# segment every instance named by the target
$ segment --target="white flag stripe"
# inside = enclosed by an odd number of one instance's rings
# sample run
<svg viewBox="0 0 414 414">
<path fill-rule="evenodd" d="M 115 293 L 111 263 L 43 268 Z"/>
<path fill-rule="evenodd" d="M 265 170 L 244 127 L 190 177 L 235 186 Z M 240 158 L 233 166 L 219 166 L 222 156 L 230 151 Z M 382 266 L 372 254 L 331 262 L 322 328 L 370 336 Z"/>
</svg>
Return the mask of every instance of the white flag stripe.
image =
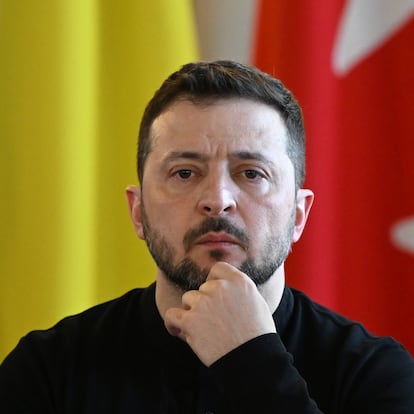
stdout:
<svg viewBox="0 0 414 414">
<path fill-rule="evenodd" d="M 391 232 L 391 240 L 394 246 L 404 251 L 409 252 L 414 254 L 414 217 L 410 217 L 405 219 L 398 222 L 392 227 Z"/>
<path fill-rule="evenodd" d="M 334 72 L 339 76 L 344 76 L 354 67 L 368 55 L 380 46 L 412 17 L 414 13 L 414 0 L 348 0 L 346 5 L 339 25 L 332 56 L 332 63 Z"/>
</svg>

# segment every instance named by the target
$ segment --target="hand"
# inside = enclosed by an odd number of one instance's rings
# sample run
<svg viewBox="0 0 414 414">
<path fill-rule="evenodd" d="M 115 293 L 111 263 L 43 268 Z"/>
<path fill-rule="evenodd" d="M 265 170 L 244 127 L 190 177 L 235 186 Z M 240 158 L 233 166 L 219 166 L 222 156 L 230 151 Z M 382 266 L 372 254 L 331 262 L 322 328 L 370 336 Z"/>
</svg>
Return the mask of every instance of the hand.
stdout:
<svg viewBox="0 0 414 414">
<path fill-rule="evenodd" d="M 166 327 L 170 334 L 177 336 L 186 341 L 204 364 L 209 366 L 226 354 L 249 340 L 266 333 L 276 332 L 271 312 L 266 302 L 251 279 L 232 265 L 222 262 L 218 262 L 212 266 L 205 283 L 201 285 L 198 291 L 188 291 L 182 297 L 183 308 L 171 308 L 166 311 L 164 318 Z"/>
</svg>

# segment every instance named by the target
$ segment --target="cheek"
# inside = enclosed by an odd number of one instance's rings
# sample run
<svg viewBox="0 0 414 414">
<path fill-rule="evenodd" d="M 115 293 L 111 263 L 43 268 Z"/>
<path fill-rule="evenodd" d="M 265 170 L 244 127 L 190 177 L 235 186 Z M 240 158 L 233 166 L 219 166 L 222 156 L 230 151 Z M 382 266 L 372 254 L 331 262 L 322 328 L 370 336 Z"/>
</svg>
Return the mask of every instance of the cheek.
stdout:
<svg viewBox="0 0 414 414">
<path fill-rule="evenodd" d="M 149 226 L 155 229 L 166 238 L 169 240 L 173 240 L 178 241 L 182 240 L 184 232 L 186 231 L 190 222 L 185 205 L 169 200 L 165 201 L 156 197 L 146 200 L 146 210 Z"/>
<path fill-rule="evenodd" d="M 292 215 L 295 210 L 294 203 L 278 197 L 274 197 L 266 200 L 262 200 L 254 207 L 253 207 L 247 211 L 247 220 L 251 236 L 259 235 L 255 238 L 260 238 L 261 233 L 262 234 L 266 235 L 279 233 L 286 228 L 287 225 L 291 223 L 292 219 Z"/>
</svg>

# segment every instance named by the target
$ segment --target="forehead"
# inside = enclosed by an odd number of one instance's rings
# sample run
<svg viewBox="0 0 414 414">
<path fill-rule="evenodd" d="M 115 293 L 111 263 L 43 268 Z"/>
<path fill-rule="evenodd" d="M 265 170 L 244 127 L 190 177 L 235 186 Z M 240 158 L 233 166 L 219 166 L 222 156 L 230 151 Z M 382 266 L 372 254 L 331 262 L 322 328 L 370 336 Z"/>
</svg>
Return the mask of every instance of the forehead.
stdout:
<svg viewBox="0 0 414 414">
<path fill-rule="evenodd" d="M 281 153 L 286 154 L 287 136 L 287 129 L 279 113 L 271 107 L 265 104 L 246 99 L 225 99 L 207 103 L 196 104 L 187 100 L 175 102 L 155 119 L 151 128 L 152 152 L 158 152 L 192 150 L 202 152 L 208 152 L 223 153 L 235 151 L 247 151 L 262 152 L 268 155 Z"/>
</svg>

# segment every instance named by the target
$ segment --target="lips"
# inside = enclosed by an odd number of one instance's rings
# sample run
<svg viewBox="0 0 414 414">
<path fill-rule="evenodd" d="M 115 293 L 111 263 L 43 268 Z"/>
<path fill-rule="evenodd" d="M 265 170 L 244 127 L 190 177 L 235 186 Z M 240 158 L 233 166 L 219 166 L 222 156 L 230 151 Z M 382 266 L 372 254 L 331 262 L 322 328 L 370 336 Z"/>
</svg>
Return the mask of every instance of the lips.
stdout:
<svg viewBox="0 0 414 414">
<path fill-rule="evenodd" d="M 242 249 L 247 250 L 249 245 L 249 238 L 246 232 L 225 218 L 219 217 L 208 217 L 195 227 L 189 229 L 185 234 L 183 238 L 183 244 L 184 248 L 187 253 L 195 246 L 206 246 L 209 248 L 230 248 L 236 246 L 240 246 Z"/>
<path fill-rule="evenodd" d="M 240 242 L 235 238 L 228 234 L 223 232 L 217 233 L 210 232 L 202 236 L 196 240 L 195 244 L 206 245 L 240 245 Z"/>
</svg>

